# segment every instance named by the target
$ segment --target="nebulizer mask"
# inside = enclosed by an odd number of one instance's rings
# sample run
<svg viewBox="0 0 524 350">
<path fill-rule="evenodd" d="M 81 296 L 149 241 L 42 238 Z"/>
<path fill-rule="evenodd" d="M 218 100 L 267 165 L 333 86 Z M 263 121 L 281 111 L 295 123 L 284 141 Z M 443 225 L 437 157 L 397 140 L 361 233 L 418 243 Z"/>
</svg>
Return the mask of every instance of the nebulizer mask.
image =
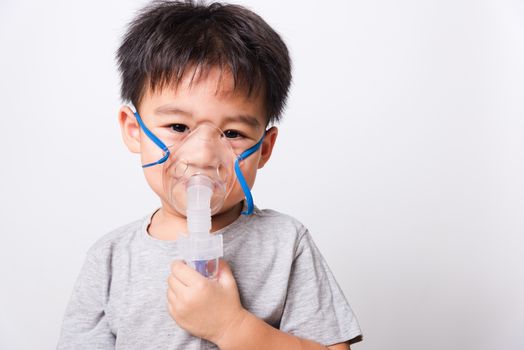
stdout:
<svg viewBox="0 0 524 350">
<path fill-rule="evenodd" d="M 218 272 L 218 259 L 223 256 L 223 246 L 221 234 L 210 235 L 211 216 L 219 212 L 236 181 L 239 182 L 246 198 L 247 208 L 242 214 L 251 215 L 254 207 L 251 193 L 240 168 L 241 161 L 257 151 L 263 141 L 263 137 L 254 145 L 238 142 L 233 145 L 230 139 L 220 128 L 208 122 L 197 125 L 191 130 L 184 124 L 174 124 L 171 128 L 157 129 L 156 134 L 147 128 L 139 114 L 135 112 L 135 116 L 145 135 L 159 147 L 163 155 L 159 160 L 145 162 L 143 168 L 159 165 L 163 165 L 163 186 L 168 202 L 174 209 L 187 218 L 188 236 L 179 237 L 179 246 L 186 263 L 207 277 L 215 277 Z"/>
</svg>

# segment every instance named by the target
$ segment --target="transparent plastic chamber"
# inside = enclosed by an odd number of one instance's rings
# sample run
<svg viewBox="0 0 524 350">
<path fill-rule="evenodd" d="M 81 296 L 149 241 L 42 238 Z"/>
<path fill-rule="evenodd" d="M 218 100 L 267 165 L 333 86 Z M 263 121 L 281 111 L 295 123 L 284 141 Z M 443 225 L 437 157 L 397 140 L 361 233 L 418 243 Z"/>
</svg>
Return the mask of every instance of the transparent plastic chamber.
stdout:
<svg viewBox="0 0 524 350">
<path fill-rule="evenodd" d="M 205 175 L 197 174 L 192 176 L 187 183 L 186 192 L 187 205 L 186 214 L 187 220 L 188 236 L 179 238 L 179 245 L 184 259 L 186 263 L 204 276 L 211 278 L 215 278 L 218 273 L 218 259 L 223 256 L 223 242 L 221 234 L 210 235 L 211 223 L 211 199 L 213 195 L 215 185 L 211 179 Z"/>
</svg>

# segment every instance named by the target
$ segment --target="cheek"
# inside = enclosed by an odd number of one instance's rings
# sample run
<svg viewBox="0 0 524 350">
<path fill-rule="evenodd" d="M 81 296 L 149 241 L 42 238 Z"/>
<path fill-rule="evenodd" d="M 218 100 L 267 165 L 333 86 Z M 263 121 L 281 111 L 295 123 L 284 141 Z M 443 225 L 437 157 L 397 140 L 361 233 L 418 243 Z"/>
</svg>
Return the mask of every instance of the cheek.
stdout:
<svg viewBox="0 0 524 350">
<path fill-rule="evenodd" d="M 146 138 L 147 139 L 141 138 L 141 149 L 140 156 L 142 164 L 147 164 L 155 162 L 162 158 L 164 155 L 163 151 L 156 145 L 153 142 Z"/>
<path fill-rule="evenodd" d="M 162 179 L 162 165 L 155 165 L 155 166 L 144 168 L 144 174 L 147 182 L 153 191 L 160 197 L 164 200 L 164 193 Z"/>
<path fill-rule="evenodd" d="M 258 152 L 245 159 L 240 165 L 240 167 L 243 175 L 246 181 L 250 188 L 253 187 L 255 180 L 259 162 L 260 156 L 259 152 Z"/>
<path fill-rule="evenodd" d="M 255 182 L 255 177 L 256 179 L 258 161 L 260 157 L 258 153 L 246 159 L 240 164 L 240 167 L 244 178 L 249 187 L 252 188 Z M 234 186 L 231 192 L 236 197 L 240 200 L 244 197 L 244 195 L 240 184 L 237 177 L 234 182 Z"/>
<path fill-rule="evenodd" d="M 145 178 L 147 182 L 153 191 L 160 197 L 164 200 L 164 192 L 163 188 L 162 177 L 163 165 L 161 164 L 145 168 L 143 168 Z M 162 158 L 163 154 L 162 150 L 144 135 L 142 133 L 141 142 L 141 165 L 152 163 L 157 161 Z"/>
</svg>

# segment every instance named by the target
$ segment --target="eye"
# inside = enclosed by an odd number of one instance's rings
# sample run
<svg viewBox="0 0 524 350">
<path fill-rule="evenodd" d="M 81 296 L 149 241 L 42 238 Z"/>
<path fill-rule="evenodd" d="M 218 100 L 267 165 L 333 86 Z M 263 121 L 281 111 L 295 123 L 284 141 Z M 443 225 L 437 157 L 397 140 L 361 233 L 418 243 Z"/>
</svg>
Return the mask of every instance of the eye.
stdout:
<svg viewBox="0 0 524 350">
<path fill-rule="evenodd" d="M 225 137 L 228 138 L 234 139 L 235 138 L 240 138 L 244 136 L 239 131 L 233 130 L 226 130 L 224 133 Z"/>
<path fill-rule="evenodd" d="M 169 126 L 173 131 L 178 133 L 182 133 L 186 132 L 189 128 L 184 124 L 173 124 Z"/>
</svg>

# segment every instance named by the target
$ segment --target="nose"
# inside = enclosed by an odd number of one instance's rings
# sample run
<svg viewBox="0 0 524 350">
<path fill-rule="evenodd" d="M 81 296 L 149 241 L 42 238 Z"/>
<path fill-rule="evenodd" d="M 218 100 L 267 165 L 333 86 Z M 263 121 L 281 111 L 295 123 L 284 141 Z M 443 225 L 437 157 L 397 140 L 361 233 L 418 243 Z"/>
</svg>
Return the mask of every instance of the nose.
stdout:
<svg viewBox="0 0 524 350">
<path fill-rule="evenodd" d="M 217 157 L 216 157 L 214 144 L 208 140 L 199 139 L 198 141 L 200 141 L 194 148 L 191 156 L 189 162 L 192 166 L 204 169 L 216 167 L 217 163 Z"/>
<path fill-rule="evenodd" d="M 187 145 L 188 149 L 187 150 L 190 156 L 188 160 L 189 165 L 203 170 L 207 170 L 216 168 L 219 162 L 217 153 L 221 147 L 219 146 L 221 134 L 219 130 L 209 127 L 203 127 L 194 131 L 195 135 L 189 140 L 190 144 Z"/>
<path fill-rule="evenodd" d="M 195 135 L 196 136 L 194 137 L 203 142 L 210 142 L 214 140 L 220 133 L 220 131 L 209 126 L 203 126 L 198 128 L 198 129 L 194 131 Z"/>
</svg>

